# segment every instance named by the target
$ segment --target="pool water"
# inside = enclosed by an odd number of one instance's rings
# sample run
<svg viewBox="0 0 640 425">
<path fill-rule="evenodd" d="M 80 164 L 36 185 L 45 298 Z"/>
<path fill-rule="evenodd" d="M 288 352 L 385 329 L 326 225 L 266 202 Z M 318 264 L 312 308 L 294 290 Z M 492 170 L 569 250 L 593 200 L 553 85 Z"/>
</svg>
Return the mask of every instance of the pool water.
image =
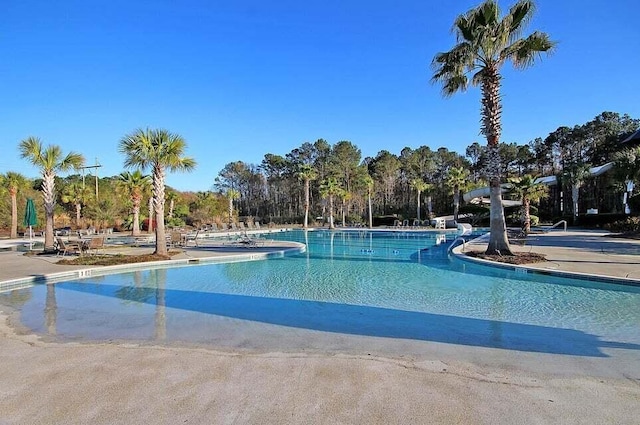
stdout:
<svg viewBox="0 0 640 425">
<path fill-rule="evenodd" d="M 438 342 L 536 352 L 602 357 L 611 349 L 639 350 L 640 346 L 640 287 L 529 274 L 525 275 L 449 259 L 446 253 L 456 233 L 339 231 L 294 231 L 269 236 L 275 238 L 307 243 L 307 252 L 268 260 L 223 264 L 193 265 L 164 269 L 152 269 L 31 287 L 0 295 L 0 302 L 19 309 L 22 324 L 37 333 L 48 334 L 67 339 L 98 340 L 110 339 L 163 340 L 214 344 L 224 339 L 235 328 L 255 323 L 269 335 L 271 327 L 337 334 Z M 252 333 L 243 343 L 250 347 L 257 334 Z"/>
</svg>

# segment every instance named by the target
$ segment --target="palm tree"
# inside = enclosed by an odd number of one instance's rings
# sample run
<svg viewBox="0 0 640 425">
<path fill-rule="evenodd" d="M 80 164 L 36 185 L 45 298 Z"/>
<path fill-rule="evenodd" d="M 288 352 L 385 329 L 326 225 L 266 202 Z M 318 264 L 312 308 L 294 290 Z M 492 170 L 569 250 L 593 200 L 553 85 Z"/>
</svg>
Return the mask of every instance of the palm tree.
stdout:
<svg viewBox="0 0 640 425">
<path fill-rule="evenodd" d="M 336 178 L 330 177 L 323 181 L 320 187 L 320 193 L 323 198 L 328 198 L 329 202 L 329 225 L 330 229 L 335 229 L 334 218 L 334 197 L 340 194 L 343 189 L 340 186 Z"/>
<path fill-rule="evenodd" d="M 304 181 L 305 200 L 304 207 L 305 210 L 303 227 L 308 229 L 308 219 L 310 203 L 310 181 L 316 179 L 318 175 L 317 171 L 311 165 L 305 164 L 300 167 L 300 168 L 297 174 L 298 178 Z"/>
<path fill-rule="evenodd" d="M 81 222 L 81 216 L 82 206 L 86 201 L 88 197 L 88 192 L 82 183 L 78 182 L 73 182 L 64 187 L 61 199 L 63 203 L 71 203 L 74 205 L 76 213 L 76 226 L 80 228 Z"/>
<path fill-rule="evenodd" d="M 175 171 L 192 171 L 196 165 L 195 160 L 184 156 L 186 142 L 181 136 L 162 129 L 138 129 L 132 133 L 124 136 L 120 142 L 119 149 L 125 156 L 125 167 L 132 167 L 139 168 L 144 171 L 148 166 L 152 172 L 153 201 L 156 219 L 156 245 L 155 254 L 166 256 L 168 251 L 166 241 L 164 221 L 165 181 L 166 170 Z"/>
<path fill-rule="evenodd" d="M 422 216 L 420 214 L 421 210 L 421 193 L 429 189 L 432 186 L 421 179 L 413 179 L 410 183 L 411 188 L 417 192 L 417 220 L 420 221 Z"/>
<path fill-rule="evenodd" d="M 62 172 L 80 168 L 84 163 L 84 157 L 80 154 L 71 152 L 64 156 L 60 147 L 56 145 L 50 145 L 44 148 L 39 138 L 34 137 L 30 137 L 21 141 L 19 147 L 22 158 L 27 159 L 35 166 L 40 168 L 43 180 L 42 185 L 42 192 L 46 219 L 44 248 L 45 252 L 54 250 L 54 210 L 56 202 L 55 185 L 55 177 L 57 172 Z"/>
<path fill-rule="evenodd" d="M 132 205 L 133 220 L 132 225 L 132 236 L 140 236 L 140 225 L 139 223 L 140 211 L 143 195 L 150 189 L 150 179 L 148 175 L 144 175 L 140 170 L 134 170 L 133 172 L 127 171 L 121 173 L 118 177 L 117 186 L 124 194 L 130 198 Z"/>
<path fill-rule="evenodd" d="M 523 214 L 522 218 L 523 224 L 523 230 L 525 234 L 529 233 L 531 229 L 530 206 L 532 202 L 537 202 L 548 194 L 548 187 L 541 183 L 537 182 L 537 178 L 529 174 L 527 174 L 521 177 L 509 179 L 509 193 L 510 193 L 518 197 L 522 202 L 522 210 Z"/>
<path fill-rule="evenodd" d="M 234 189 L 228 189 L 226 192 L 226 196 L 228 199 L 228 206 L 229 224 L 231 224 L 233 220 L 233 201 L 240 198 L 240 192 Z"/>
<path fill-rule="evenodd" d="M 640 146 L 638 146 L 615 153 L 612 158 L 614 163 L 614 177 L 625 184 L 625 194 L 623 199 L 626 214 L 630 213 L 628 202 L 635 186 L 634 182 L 640 180 Z"/>
<path fill-rule="evenodd" d="M 533 0 L 518 0 L 505 16 L 501 17 L 501 12 L 496 0 L 487 0 L 476 8 L 456 18 L 454 25 L 458 43 L 450 51 L 437 54 L 432 63 L 435 72 L 431 81 L 443 83 L 443 96 L 448 97 L 459 91 L 465 91 L 470 83 L 482 89 L 481 110 L 482 120 L 481 133 L 486 137 L 488 145 L 488 163 L 486 171 L 490 184 L 491 210 L 491 226 L 487 254 L 502 254 L 511 255 L 506 229 L 505 219 L 501 199 L 499 143 L 501 131 L 501 100 L 500 89 L 501 79 L 500 68 L 506 61 L 510 61 L 516 69 L 523 69 L 533 64 L 542 52 L 551 53 L 556 43 L 550 40 L 548 35 L 537 31 L 525 38 L 520 38 L 520 34 L 533 15 L 535 8 Z M 470 80 L 466 74 L 474 73 Z"/>
<path fill-rule="evenodd" d="M 453 193 L 454 219 L 456 222 L 458 219 L 460 199 L 460 193 L 466 186 L 468 182 L 469 172 L 468 170 L 462 167 L 453 167 L 448 170 L 446 178 L 446 185 L 452 189 Z"/>
<path fill-rule="evenodd" d="M 579 213 L 579 193 L 581 188 L 586 180 L 590 175 L 590 168 L 589 164 L 575 163 L 566 167 L 565 179 L 571 187 L 572 199 L 572 210 L 575 218 L 577 218 Z"/>
<path fill-rule="evenodd" d="M 168 191 L 166 194 L 166 198 L 169 202 L 169 208 L 168 215 L 167 213 L 168 218 L 173 218 L 174 211 L 175 207 L 175 202 L 178 198 L 178 194 L 174 191 Z"/>
<path fill-rule="evenodd" d="M 26 188 L 29 180 L 21 174 L 16 172 L 9 171 L 5 174 L 2 182 L 10 197 L 11 201 L 11 221 L 10 238 L 14 239 L 17 238 L 18 217 L 17 212 L 17 196 L 18 192 Z"/>
</svg>

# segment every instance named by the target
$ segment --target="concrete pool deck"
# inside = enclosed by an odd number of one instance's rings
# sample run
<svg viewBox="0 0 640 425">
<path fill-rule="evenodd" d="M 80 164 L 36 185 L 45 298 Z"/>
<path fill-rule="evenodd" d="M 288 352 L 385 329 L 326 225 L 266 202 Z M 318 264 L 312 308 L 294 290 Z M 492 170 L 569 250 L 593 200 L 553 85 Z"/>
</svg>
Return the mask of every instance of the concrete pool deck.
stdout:
<svg viewBox="0 0 640 425">
<path fill-rule="evenodd" d="M 22 330 L 2 311 L 0 323 L 0 423 L 90 423 L 94 424 L 133 423 L 367 423 L 378 424 L 427 423 L 431 424 L 594 423 L 636 424 L 640 415 L 639 351 L 607 348 L 601 358 L 528 352 L 442 343 L 297 330 L 285 327 L 248 329 L 245 339 L 262 335 L 264 348 L 252 350 L 239 340 L 236 348 L 211 349 L 150 342 L 146 344 L 122 342 L 87 343 L 51 342 Z M 639 242 L 601 237 L 603 233 L 572 231 L 530 236 L 525 246 L 512 246 L 514 250 L 532 250 L 546 255 L 549 262 L 531 266 L 637 280 L 640 267 Z M 0 281 L 30 275 L 44 275 L 61 271 L 61 267 L 80 268 L 53 264 L 59 257 L 27 256 L 15 252 L 0 252 Z M 325 351 L 285 348 L 294 336 L 301 340 L 316 339 L 328 347 Z M 229 254 L 224 249 L 188 250 L 177 256 L 216 256 Z M 483 250 L 482 240 L 466 245 L 465 249 Z M 149 253 L 153 248 L 131 248 L 131 253 Z"/>
<path fill-rule="evenodd" d="M 640 284 L 640 240 L 626 239 L 607 237 L 610 232 L 591 230 L 572 230 L 568 231 L 553 231 L 545 233 L 533 233 L 528 236 L 523 244 L 511 243 L 511 249 L 515 252 L 533 252 L 545 255 L 547 261 L 519 266 L 522 268 L 540 272 L 557 272 L 579 277 L 599 277 L 628 280 L 632 283 Z M 487 237 L 481 237 L 453 249 L 454 254 L 464 255 L 464 251 L 486 251 Z"/>
</svg>

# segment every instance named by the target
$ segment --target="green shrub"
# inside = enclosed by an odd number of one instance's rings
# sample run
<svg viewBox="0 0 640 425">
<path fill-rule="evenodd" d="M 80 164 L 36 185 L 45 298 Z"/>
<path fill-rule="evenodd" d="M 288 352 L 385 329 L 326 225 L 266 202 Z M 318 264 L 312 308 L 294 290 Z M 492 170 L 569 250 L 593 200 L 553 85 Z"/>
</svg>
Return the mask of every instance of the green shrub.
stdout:
<svg viewBox="0 0 640 425">
<path fill-rule="evenodd" d="M 604 228 L 612 232 L 619 233 L 629 232 L 640 231 L 640 217 L 629 217 L 624 220 L 620 220 L 604 225 Z"/>
</svg>

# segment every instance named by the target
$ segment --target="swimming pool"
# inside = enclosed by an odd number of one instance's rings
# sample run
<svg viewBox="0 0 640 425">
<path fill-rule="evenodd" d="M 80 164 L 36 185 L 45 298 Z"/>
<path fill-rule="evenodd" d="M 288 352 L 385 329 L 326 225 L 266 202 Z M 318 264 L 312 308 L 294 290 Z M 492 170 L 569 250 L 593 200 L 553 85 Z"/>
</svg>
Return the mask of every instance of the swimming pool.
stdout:
<svg viewBox="0 0 640 425">
<path fill-rule="evenodd" d="M 295 231 L 270 235 L 274 238 L 307 243 L 306 253 L 258 261 L 224 264 L 194 265 L 165 269 L 152 269 L 35 286 L 0 295 L 0 302 L 19 311 L 20 322 L 31 331 L 68 340 L 116 340 L 163 341 L 249 348 L 262 345 L 267 338 L 286 344 L 290 335 L 300 336 L 311 349 L 319 334 L 344 335 L 448 344 L 605 358 L 612 349 L 638 350 L 640 346 L 640 288 L 540 275 L 518 275 L 512 272 L 450 260 L 445 253 L 456 233 L 339 231 Z"/>
</svg>

